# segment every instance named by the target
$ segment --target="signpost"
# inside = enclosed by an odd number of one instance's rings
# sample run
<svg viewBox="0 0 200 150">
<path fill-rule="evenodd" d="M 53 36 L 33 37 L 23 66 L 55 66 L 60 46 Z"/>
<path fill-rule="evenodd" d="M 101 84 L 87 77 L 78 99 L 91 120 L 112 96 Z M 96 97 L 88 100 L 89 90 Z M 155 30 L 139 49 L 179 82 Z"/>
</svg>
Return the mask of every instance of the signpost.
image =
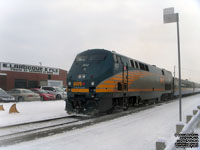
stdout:
<svg viewBox="0 0 200 150">
<path fill-rule="evenodd" d="M 172 7 L 170 8 L 165 8 L 163 11 L 164 15 L 163 19 L 164 17 L 164 23 L 172 23 L 176 22 L 177 24 L 177 36 L 178 52 L 178 60 L 179 76 L 179 121 L 182 121 L 182 103 L 181 99 L 182 95 L 181 90 L 181 67 L 180 52 L 180 45 L 179 30 L 179 15 L 178 13 L 174 13 L 174 8 Z"/>
</svg>

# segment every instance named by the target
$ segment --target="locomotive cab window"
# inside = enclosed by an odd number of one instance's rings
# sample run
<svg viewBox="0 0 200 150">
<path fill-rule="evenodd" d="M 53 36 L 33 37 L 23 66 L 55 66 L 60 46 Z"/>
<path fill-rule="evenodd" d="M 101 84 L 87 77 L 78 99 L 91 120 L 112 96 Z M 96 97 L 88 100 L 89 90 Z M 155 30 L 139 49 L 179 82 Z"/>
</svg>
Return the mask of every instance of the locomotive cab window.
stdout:
<svg viewBox="0 0 200 150">
<path fill-rule="evenodd" d="M 135 66 L 133 60 L 130 60 L 131 66 L 131 67 L 135 68 Z"/>
<path fill-rule="evenodd" d="M 145 68 L 144 64 L 140 63 L 139 64 L 141 70 L 145 70 Z"/>
<path fill-rule="evenodd" d="M 165 75 L 164 71 L 162 69 L 162 75 Z"/>
<path fill-rule="evenodd" d="M 136 68 L 140 69 L 139 68 L 138 63 L 136 61 L 135 64 Z"/>
<path fill-rule="evenodd" d="M 118 63 L 122 63 L 122 61 L 121 57 L 117 55 L 117 59 Z"/>
<path fill-rule="evenodd" d="M 94 61 L 98 61 L 105 60 L 106 56 L 105 54 L 94 54 L 90 56 L 89 59 L 89 60 Z"/>
<path fill-rule="evenodd" d="M 113 54 L 113 58 L 115 63 L 118 63 L 117 58 L 115 54 Z"/>
<path fill-rule="evenodd" d="M 145 70 L 148 71 L 149 71 L 148 65 L 145 65 Z"/>
</svg>

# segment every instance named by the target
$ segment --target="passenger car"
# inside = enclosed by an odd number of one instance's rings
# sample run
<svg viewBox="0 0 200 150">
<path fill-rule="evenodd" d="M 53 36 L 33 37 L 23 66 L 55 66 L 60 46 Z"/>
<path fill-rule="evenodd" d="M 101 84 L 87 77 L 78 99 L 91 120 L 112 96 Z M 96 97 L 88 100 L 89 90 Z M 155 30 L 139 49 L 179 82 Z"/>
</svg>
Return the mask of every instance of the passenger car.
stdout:
<svg viewBox="0 0 200 150">
<path fill-rule="evenodd" d="M 30 90 L 40 95 L 41 99 L 44 100 L 55 100 L 56 98 L 56 96 L 52 94 L 51 94 L 44 90 L 39 88 L 34 88 L 30 89 Z"/>
<path fill-rule="evenodd" d="M 48 93 L 53 94 L 56 96 L 56 99 L 63 99 L 67 97 L 67 93 L 61 88 L 57 87 L 46 86 L 42 86 L 41 89 L 43 89 L 47 91 Z"/>
<path fill-rule="evenodd" d="M 11 95 L 14 96 L 17 101 L 29 101 L 40 100 L 40 95 L 31 91 L 31 90 L 26 89 L 22 89 L 16 88 L 18 89 L 13 89 L 7 92 Z"/>
<path fill-rule="evenodd" d="M 5 102 L 11 102 L 16 101 L 14 97 L 8 94 L 7 93 L 7 92 L 0 88 L 0 101 Z"/>
</svg>

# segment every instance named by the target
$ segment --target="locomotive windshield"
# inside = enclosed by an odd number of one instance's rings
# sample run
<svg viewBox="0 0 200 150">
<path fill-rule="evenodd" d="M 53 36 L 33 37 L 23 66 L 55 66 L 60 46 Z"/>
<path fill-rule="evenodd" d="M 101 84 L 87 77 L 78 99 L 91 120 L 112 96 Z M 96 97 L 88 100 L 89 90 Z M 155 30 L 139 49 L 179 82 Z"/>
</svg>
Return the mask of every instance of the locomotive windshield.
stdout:
<svg viewBox="0 0 200 150">
<path fill-rule="evenodd" d="M 90 56 L 89 59 L 90 60 L 94 61 L 95 60 L 104 60 L 106 55 L 104 54 L 94 54 Z"/>
<path fill-rule="evenodd" d="M 87 60 L 92 61 L 101 61 L 105 60 L 106 56 L 106 54 L 94 54 L 89 56 L 85 55 L 79 55 L 77 56 L 75 61 L 79 62 L 84 61 L 89 61 Z"/>
<path fill-rule="evenodd" d="M 86 61 L 88 57 L 83 55 L 80 55 L 76 57 L 76 61 L 79 61 L 77 62 L 82 61 Z"/>
</svg>

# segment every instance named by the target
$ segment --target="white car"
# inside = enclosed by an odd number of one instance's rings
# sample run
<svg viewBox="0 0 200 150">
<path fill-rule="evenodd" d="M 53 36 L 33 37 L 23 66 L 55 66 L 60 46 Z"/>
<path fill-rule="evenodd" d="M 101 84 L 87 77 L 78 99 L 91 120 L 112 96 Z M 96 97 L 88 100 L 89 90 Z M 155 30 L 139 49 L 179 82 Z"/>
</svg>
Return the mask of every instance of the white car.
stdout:
<svg viewBox="0 0 200 150">
<path fill-rule="evenodd" d="M 56 99 L 65 99 L 67 97 L 67 93 L 61 88 L 57 87 L 45 86 L 40 87 L 48 92 L 48 93 L 53 94 L 56 96 Z"/>
</svg>

